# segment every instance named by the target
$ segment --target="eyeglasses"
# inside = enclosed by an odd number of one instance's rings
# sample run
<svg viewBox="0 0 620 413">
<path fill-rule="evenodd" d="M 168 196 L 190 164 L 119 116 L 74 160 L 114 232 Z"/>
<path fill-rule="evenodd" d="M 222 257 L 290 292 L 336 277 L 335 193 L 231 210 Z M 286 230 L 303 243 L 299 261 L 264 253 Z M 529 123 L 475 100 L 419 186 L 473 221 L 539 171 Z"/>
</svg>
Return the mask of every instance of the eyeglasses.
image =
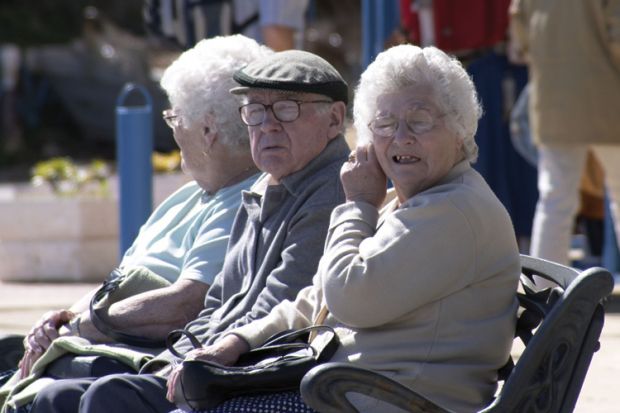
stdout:
<svg viewBox="0 0 620 413">
<path fill-rule="evenodd" d="M 308 103 L 333 103 L 332 101 L 326 100 L 304 101 L 289 100 L 277 101 L 269 105 L 267 105 L 260 103 L 249 103 L 242 106 L 239 109 L 242 121 L 249 126 L 256 126 L 262 124 L 266 117 L 267 110 L 271 108 L 272 112 L 277 120 L 281 122 L 292 122 L 299 118 L 300 114 L 300 105 Z"/>
<path fill-rule="evenodd" d="M 446 115 L 433 116 L 429 111 L 421 109 L 411 109 L 406 112 L 404 119 L 408 129 L 412 134 L 419 135 L 428 132 L 436 126 L 437 120 L 445 116 Z M 402 118 L 398 118 L 391 116 L 382 116 L 375 119 L 368 124 L 369 129 L 373 132 L 374 135 L 384 138 L 390 138 L 394 136 L 398 129 Z"/>
<path fill-rule="evenodd" d="M 180 115 L 176 114 L 173 109 L 167 109 L 162 112 L 162 116 L 167 125 L 171 128 L 174 129 L 180 126 L 180 123 L 181 119 Z"/>
</svg>

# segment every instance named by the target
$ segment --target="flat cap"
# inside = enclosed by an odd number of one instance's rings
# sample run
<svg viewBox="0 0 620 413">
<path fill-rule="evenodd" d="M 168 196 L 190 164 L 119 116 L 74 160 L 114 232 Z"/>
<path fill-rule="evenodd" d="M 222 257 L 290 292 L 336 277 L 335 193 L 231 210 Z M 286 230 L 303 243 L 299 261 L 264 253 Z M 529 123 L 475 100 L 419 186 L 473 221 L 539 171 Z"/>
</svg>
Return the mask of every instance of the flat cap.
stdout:
<svg viewBox="0 0 620 413">
<path fill-rule="evenodd" d="M 343 101 L 346 105 L 348 101 L 348 86 L 338 71 L 328 62 L 315 54 L 298 50 L 289 50 L 275 53 L 265 58 L 256 60 L 234 73 L 233 79 L 242 86 L 229 90 L 234 94 L 245 94 L 249 88 L 257 88 L 321 94 L 329 97 L 336 101 Z"/>
</svg>

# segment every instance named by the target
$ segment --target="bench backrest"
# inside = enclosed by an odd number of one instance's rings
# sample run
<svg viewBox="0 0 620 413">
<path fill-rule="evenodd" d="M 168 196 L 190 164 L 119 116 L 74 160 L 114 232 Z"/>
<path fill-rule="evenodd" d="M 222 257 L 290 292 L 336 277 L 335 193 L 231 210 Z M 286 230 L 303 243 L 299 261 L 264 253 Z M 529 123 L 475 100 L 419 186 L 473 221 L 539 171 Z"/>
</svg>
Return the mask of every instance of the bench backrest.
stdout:
<svg viewBox="0 0 620 413">
<path fill-rule="evenodd" d="M 522 255 L 522 282 L 525 292 L 519 293 L 520 309 L 516 334 L 526 346 L 516 365 L 508 374 L 502 389 L 497 398 L 484 412 L 571 412 L 574 408 L 594 352 L 599 349 L 599 341 L 604 319 L 604 311 L 601 301 L 613 291 L 613 276 L 604 268 L 591 268 L 580 273 L 574 269 L 551 262 Z M 536 275 L 553 282 L 558 286 L 538 291 L 534 286 L 532 278 Z"/>
</svg>

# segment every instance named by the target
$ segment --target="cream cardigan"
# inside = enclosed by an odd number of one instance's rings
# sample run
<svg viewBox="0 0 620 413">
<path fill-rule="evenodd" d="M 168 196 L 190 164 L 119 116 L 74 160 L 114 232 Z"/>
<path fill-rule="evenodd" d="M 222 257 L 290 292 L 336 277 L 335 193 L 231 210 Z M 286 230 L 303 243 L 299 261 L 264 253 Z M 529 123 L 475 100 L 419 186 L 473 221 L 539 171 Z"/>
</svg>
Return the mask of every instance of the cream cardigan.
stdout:
<svg viewBox="0 0 620 413">
<path fill-rule="evenodd" d="M 330 311 L 325 323 L 336 327 L 342 344 L 332 361 L 347 361 L 386 374 L 443 406 L 461 412 L 478 410 L 490 401 L 496 388 L 497 370 L 507 361 L 513 338 L 517 308 L 516 291 L 520 270 L 519 255 L 512 224 L 506 211 L 479 174 L 465 161 L 459 164 L 436 186 L 416 195 L 397 208 L 395 202 L 390 203 L 379 217 L 377 209 L 363 202 L 349 202 L 338 207 L 333 211 L 324 254 L 311 286 L 301 291 L 294 302 L 283 301 L 266 317 L 233 331 L 255 347 L 272 334 L 287 328 L 298 328 L 310 325 L 324 304 Z"/>
</svg>

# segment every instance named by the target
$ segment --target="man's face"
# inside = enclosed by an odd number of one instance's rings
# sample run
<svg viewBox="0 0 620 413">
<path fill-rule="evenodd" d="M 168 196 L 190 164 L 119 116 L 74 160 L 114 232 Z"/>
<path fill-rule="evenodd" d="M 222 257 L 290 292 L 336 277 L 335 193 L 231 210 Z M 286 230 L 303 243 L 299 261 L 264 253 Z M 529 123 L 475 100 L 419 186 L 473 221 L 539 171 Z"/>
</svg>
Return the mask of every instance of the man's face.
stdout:
<svg viewBox="0 0 620 413">
<path fill-rule="evenodd" d="M 275 117 L 272 108 L 267 108 L 263 122 L 255 126 L 248 126 L 253 160 L 262 171 L 269 173 L 274 181 L 279 182 L 282 178 L 302 169 L 313 159 L 319 155 L 327 145 L 330 140 L 336 136 L 330 129 L 331 116 L 330 103 L 307 103 L 299 105 L 299 116 L 296 120 L 289 122 L 282 122 Z M 294 100 L 299 102 L 320 101 L 330 100 L 323 95 L 256 89 L 248 92 L 244 103 L 260 103 L 266 105 L 271 105 L 275 102 L 283 100 Z"/>
</svg>

